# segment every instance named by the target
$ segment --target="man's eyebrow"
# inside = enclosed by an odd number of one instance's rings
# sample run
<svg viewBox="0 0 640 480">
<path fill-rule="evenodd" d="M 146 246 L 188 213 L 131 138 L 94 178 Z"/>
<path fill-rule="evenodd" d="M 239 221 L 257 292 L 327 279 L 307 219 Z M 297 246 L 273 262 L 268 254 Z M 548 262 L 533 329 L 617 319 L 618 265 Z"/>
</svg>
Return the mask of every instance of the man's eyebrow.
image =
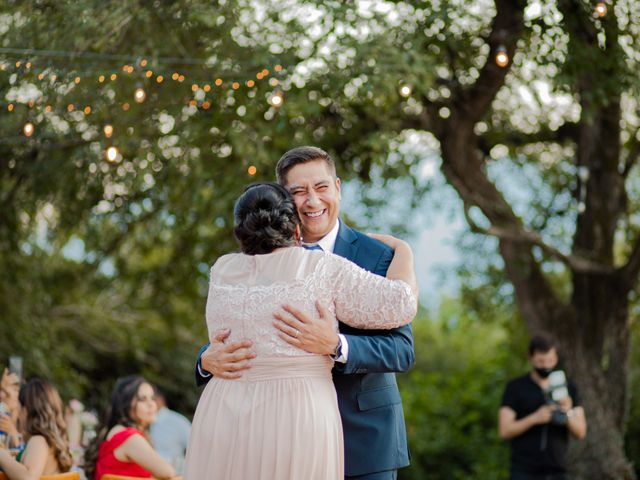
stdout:
<svg viewBox="0 0 640 480">
<path fill-rule="evenodd" d="M 294 184 L 288 187 L 289 192 L 290 191 L 297 189 L 304 188 L 302 185 Z"/>
</svg>

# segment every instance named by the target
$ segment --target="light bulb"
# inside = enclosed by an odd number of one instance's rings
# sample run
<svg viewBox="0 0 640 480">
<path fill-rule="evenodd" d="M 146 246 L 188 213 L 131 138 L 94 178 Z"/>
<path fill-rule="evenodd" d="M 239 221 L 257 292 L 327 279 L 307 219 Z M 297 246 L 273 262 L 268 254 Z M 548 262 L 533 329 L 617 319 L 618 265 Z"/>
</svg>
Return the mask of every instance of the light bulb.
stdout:
<svg viewBox="0 0 640 480">
<path fill-rule="evenodd" d="M 107 148 L 106 152 L 106 156 L 107 160 L 111 162 L 115 162 L 117 159 L 119 154 L 118 149 L 114 146 L 112 146 Z"/>
<path fill-rule="evenodd" d="M 399 92 L 401 96 L 406 98 L 410 96 L 412 92 L 412 90 L 411 86 L 405 84 L 400 87 Z"/>
<path fill-rule="evenodd" d="M 137 103 L 143 103 L 146 97 L 146 94 L 143 88 L 140 87 L 135 90 L 134 94 L 134 98 Z"/>
<path fill-rule="evenodd" d="M 607 15 L 608 10 L 605 2 L 601 1 L 596 4 L 595 9 L 595 13 L 601 18 Z"/>
<path fill-rule="evenodd" d="M 495 61 L 498 66 L 502 68 L 506 67 L 509 63 L 509 57 L 508 55 L 505 47 L 501 45 L 497 49 L 495 57 Z"/>
<path fill-rule="evenodd" d="M 26 122 L 23 128 L 23 132 L 26 137 L 31 137 L 35 131 L 35 127 L 34 126 L 31 122 Z"/>
<path fill-rule="evenodd" d="M 110 138 L 113 134 L 114 129 L 112 125 L 108 124 L 106 124 L 103 128 L 103 130 L 105 137 Z"/>
<path fill-rule="evenodd" d="M 281 92 L 277 92 L 270 96 L 268 101 L 274 108 L 278 108 L 281 107 L 284 101 L 283 96 Z"/>
<path fill-rule="evenodd" d="M 257 172 L 257 168 L 255 166 L 251 165 L 248 169 L 248 173 L 250 176 L 254 176 Z"/>
</svg>

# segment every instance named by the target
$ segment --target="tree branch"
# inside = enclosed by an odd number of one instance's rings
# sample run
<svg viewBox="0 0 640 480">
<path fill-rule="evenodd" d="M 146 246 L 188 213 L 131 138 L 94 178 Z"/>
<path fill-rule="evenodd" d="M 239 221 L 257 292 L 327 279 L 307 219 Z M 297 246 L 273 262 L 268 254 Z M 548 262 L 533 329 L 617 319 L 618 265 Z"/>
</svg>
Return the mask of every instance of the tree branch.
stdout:
<svg viewBox="0 0 640 480">
<path fill-rule="evenodd" d="M 523 243 L 539 247 L 547 254 L 561 261 L 574 271 L 582 273 L 588 273 L 609 274 L 614 272 L 614 268 L 610 266 L 598 263 L 586 258 L 572 254 L 568 255 L 544 241 L 541 236 L 537 233 L 524 228 L 506 228 L 498 227 L 493 225 L 487 228 L 479 226 L 471 216 L 469 211 L 471 207 L 465 203 L 464 210 L 465 217 L 473 232 L 496 237 L 500 239 L 519 243 Z"/>
</svg>

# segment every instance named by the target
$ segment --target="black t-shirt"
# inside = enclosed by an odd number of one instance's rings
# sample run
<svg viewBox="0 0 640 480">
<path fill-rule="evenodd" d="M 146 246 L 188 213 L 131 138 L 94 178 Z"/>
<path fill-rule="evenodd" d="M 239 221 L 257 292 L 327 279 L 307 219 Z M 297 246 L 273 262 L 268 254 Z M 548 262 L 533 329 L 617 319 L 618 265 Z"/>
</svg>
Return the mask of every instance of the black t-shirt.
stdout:
<svg viewBox="0 0 640 480">
<path fill-rule="evenodd" d="M 566 457 L 569 435 L 569 429 L 565 426 L 561 426 L 550 424 L 536 425 L 511 440 L 511 472 L 545 474 L 564 473 L 566 469 Z M 506 386 L 501 405 L 508 407 L 516 412 L 516 419 L 520 419 L 529 415 L 546 403 L 544 393 L 540 386 L 528 374 L 510 381 Z M 568 390 L 573 402 L 573 406 L 579 406 L 579 398 L 575 385 L 568 381 Z"/>
</svg>

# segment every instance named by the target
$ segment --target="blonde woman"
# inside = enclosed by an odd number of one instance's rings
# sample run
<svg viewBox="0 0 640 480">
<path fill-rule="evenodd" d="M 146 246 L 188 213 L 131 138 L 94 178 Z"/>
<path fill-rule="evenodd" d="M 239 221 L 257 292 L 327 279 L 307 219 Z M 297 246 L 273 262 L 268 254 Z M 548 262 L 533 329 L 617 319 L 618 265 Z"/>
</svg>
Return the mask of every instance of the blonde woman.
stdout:
<svg viewBox="0 0 640 480">
<path fill-rule="evenodd" d="M 0 467 L 5 473 L 9 480 L 34 480 L 44 475 L 52 475 L 69 471 L 72 465 L 72 458 L 70 453 L 65 421 L 63 414 L 63 404 L 58 392 L 52 384 L 42 379 L 33 379 L 21 387 L 19 395 L 20 409 L 20 424 L 24 426 L 25 439 L 27 443 L 25 449 L 15 460 L 8 451 L 0 449 Z"/>
</svg>

